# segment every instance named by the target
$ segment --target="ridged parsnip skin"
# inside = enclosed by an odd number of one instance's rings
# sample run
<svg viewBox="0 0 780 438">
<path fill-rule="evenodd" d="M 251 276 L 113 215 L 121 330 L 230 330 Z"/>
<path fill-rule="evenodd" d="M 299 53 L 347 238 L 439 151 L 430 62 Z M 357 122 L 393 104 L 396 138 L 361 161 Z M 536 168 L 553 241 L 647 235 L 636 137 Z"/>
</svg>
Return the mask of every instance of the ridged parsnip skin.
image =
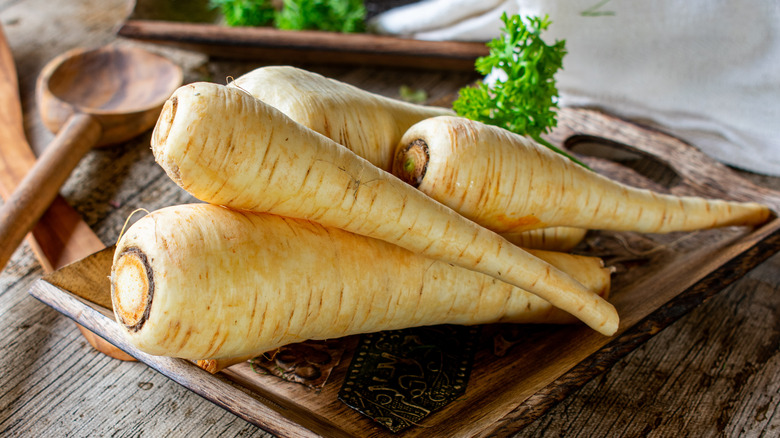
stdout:
<svg viewBox="0 0 780 438">
<path fill-rule="evenodd" d="M 427 258 L 385 242 L 303 220 L 262 213 L 243 212 L 209 204 L 189 204 L 164 208 L 144 217 L 131 226 L 117 243 L 112 274 L 112 297 L 138 295 L 138 301 L 149 295 L 147 317 L 136 331 L 119 322 L 132 344 L 146 353 L 193 359 L 219 359 L 257 355 L 286 344 L 309 339 L 326 339 L 374 331 L 443 323 L 478 324 L 494 322 L 569 323 L 577 320 L 539 298 L 486 275 Z M 611 274 L 598 259 L 550 252 L 537 253 L 569 272 L 596 293 L 608 295 Z M 141 254 L 145 257 L 151 293 L 146 293 L 135 281 L 121 282 L 135 275 L 125 276 L 124 269 L 132 270 Z M 123 313 L 121 309 L 115 300 L 115 313 Z"/>
<path fill-rule="evenodd" d="M 516 233 L 505 233 L 500 235 L 510 242 L 525 249 L 538 249 L 565 252 L 570 251 L 576 247 L 585 237 L 587 233 L 586 229 L 567 227 L 549 227 L 523 231 Z"/>
<path fill-rule="evenodd" d="M 537 228 L 563 226 L 592 229 L 654 233 L 694 230 L 736 225 L 756 225 L 766 222 L 772 213 L 766 206 L 750 202 L 745 203 L 661 194 L 620 184 L 574 163 L 561 155 L 538 145 L 531 140 L 503 129 L 462 118 L 444 116 L 421 121 L 406 132 L 397 150 L 393 173 L 413 184 L 421 191 L 478 223 L 499 233 L 512 233 Z M 427 162 L 412 163 L 409 158 L 420 158 L 424 153 L 413 157 L 403 152 L 410 144 L 421 144 L 420 139 L 427 145 Z M 409 179 L 416 169 L 425 175 Z"/>
<path fill-rule="evenodd" d="M 411 104 L 375 94 L 319 74 L 291 66 L 268 66 L 258 68 L 241 76 L 227 85 L 244 91 L 274 107 L 295 121 L 337 142 L 386 171 L 391 171 L 395 150 L 403 134 L 414 124 L 427 118 L 444 115 L 454 115 L 450 109 Z M 524 248 L 543 249 L 558 251 L 568 251 L 575 247 L 585 236 L 587 230 L 568 227 L 553 227 L 503 235 L 509 241 Z"/>
<path fill-rule="evenodd" d="M 152 136 L 152 149 L 157 161 L 177 184 L 200 200 L 237 209 L 265 212 L 308 220 L 393 243 L 415 252 L 487 274 L 533 293 L 575 316 L 601 333 L 612 334 L 617 330 L 619 319 L 615 308 L 566 274 L 508 242 L 494 233 L 470 221 L 329 139 L 296 123 L 274 108 L 239 90 L 211 83 L 194 83 L 179 88 L 164 106 Z"/>
<path fill-rule="evenodd" d="M 383 170 L 390 172 L 395 148 L 404 132 L 414 124 L 426 118 L 444 115 L 455 115 L 451 109 L 413 104 L 378 95 L 316 73 L 289 66 L 268 66 L 256 69 L 243 75 L 228 85 L 245 91 L 282 112 L 293 120 L 341 144 Z"/>
</svg>

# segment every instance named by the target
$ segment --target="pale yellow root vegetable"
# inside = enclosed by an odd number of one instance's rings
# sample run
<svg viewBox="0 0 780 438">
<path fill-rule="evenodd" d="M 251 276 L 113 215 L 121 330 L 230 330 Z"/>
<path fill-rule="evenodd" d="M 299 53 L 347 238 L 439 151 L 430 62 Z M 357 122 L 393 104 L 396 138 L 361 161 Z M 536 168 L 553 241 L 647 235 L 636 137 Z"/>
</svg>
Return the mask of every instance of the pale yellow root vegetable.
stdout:
<svg viewBox="0 0 780 438">
<path fill-rule="evenodd" d="M 412 104 L 374 94 L 356 87 L 313 72 L 290 66 L 268 66 L 255 69 L 230 82 L 227 86 L 245 91 L 282 112 L 293 120 L 339 143 L 384 170 L 391 171 L 392 164 L 396 147 L 405 131 L 416 123 L 427 118 L 443 115 L 455 115 L 450 109 Z M 569 251 L 583 239 L 586 230 L 565 227 L 555 227 L 525 232 L 501 235 L 511 242 L 524 248 L 547 249 L 557 251 Z"/>
<path fill-rule="evenodd" d="M 610 335 L 618 329 L 618 316 L 615 308 L 566 274 L 510 243 L 496 234 L 472 222 L 327 138 L 293 121 L 277 110 L 240 90 L 210 83 L 196 83 L 182 87 L 166 102 L 152 136 L 152 150 L 157 161 L 177 184 L 200 200 L 239 209 L 266 212 L 316 221 L 324 225 L 339 228 L 399 245 L 411 251 L 487 274 L 533 293 L 575 316 L 599 332 Z"/>
<path fill-rule="evenodd" d="M 310 339 L 327 339 L 367 332 L 446 323 L 470 325 L 497 322 L 528 323 L 571 323 L 577 320 L 538 297 L 485 275 L 422 256 L 391 244 L 313 222 L 264 213 L 245 212 L 208 204 L 190 204 L 168 207 L 154 212 L 134 223 L 118 241 L 111 274 L 112 298 L 115 315 L 130 342 L 145 353 L 197 360 L 252 357 L 287 344 Z M 540 251 L 539 255 L 571 273 L 595 295 L 608 295 L 611 272 L 602 266 L 601 259 Z"/>
<path fill-rule="evenodd" d="M 501 235 L 510 242 L 523 248 L 528 249 L 540 249 L 565 252 L 570 251 L 578 245 L 585 237 L 587 233 L 587 229 L 568 227 L 552 227 L 548 228 L 542 228 L 514 233 L 502 233 Z"/>
<path fill-rule="evenodd" d="M 585 230 L 561 228 L 533 230 L 517 236 L 517 242 L 513 242 L 526 249 L 531 253 L 567 273 L 587 287 L 606 299 L 610 290 L 610 269 L 604 268 L 602 260 L 594 257 L 575 256 L 560 252 L 570 250 L 582 239 L 577 237 L 581 234 L 584 238 Z M 561 324 L 572 323 L 577 320 L 570 315 L 552 306 L 534 295 L 526 293 L 531 305 L 526 307 L 527 312 L 522 314 L 515 314 L 510 318 L 505 316 L 505 322 L 547 324 Z M 224 359 L 205 359 L 197 361 L 197 365 L 203 369 L 213 374 L 232 365 L 247 361 L 257 355 L 250 355 Z M 493 282 L 494 286 L 509 287 L 506 283 L 499 283 Z M 543 250 L 529 249 L 529 245 L 539 247 Z M 464 269 L 450 265 L 455 271 Z M 539 231 L 548 231 L 545 233 L 536 233 Z M 491 293 L 485 287 L 484 292 Z M 474 275 L 473 271 L 469 271 L 470 275 Z M 551 250 L 547 248 L 562 248 Z"/>
<path fill-rule="evenodd" d="M 661 233 L 737 225 L 757 225 L 766 222 L 771 214 L 769 207 L 751 202 L 744 203 L 660 194 L 623 185 L 591 171 L 528 139 L 500 128 L 457 117 L 436 117 L 419 122 L 405 134 L 397 150 L 393 173 L 428 195 L 478 223 L 499 233 L 514 233 L 536 228 L 564 226 L 592 229 Z"/>
<path fill-rule="evenodd" d="M 404 132 L 414 124 L 426 118 L 444 115 L 455 115 L 451 109 L 413 104 L 371 93 L 351 85 L 312 72 L 289 66 L 269 66 L 259 68 L 243 75 L 228 85 L 245 91 L 282 112 L 293 120 L 341 144 L 383 170 L 390 171 L 396 146 Z"/>
<path fill-rule="evenodd" d="M 293 120 L 341 144 L 381 169 L 391 171 L 395 150 L 403 134 L 414 124 L 427 118 L 444 115 L 454 115 L 453 111 L 443 108 L 412 104 L 374 94 L 356 87 L 313 72 L 290 66 L 268 66 L 254 69 L 226 85 L 246 92 L 279 110 Z M 563 227 L 554 227 L 539 230 L 503 235 L 509 241 L 524 248 L 533 248 L 560 251 L 569 251 L 581 241 L 585 234 L 585 230 Z"/>
</svg>

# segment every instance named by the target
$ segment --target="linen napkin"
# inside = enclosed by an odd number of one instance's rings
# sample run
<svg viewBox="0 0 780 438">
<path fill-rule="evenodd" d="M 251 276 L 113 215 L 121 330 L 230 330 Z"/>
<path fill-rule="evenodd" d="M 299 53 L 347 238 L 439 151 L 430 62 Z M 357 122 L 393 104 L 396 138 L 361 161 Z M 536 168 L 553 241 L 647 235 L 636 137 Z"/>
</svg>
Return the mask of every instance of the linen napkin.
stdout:
<svg viewBox="0 0 780 438">
<path fill-rule="evenodd" d="M 499 35 L 503 24 L 500 20 L 501 13 L 542 16 L 548 14 L 553 22 L 543 36 L 548 43 L 565 38 L 568 52 L 562 69 L 557 75 L 561 106 L 586 106 L 599 108 L 622 117 L 650 124 L 690 143 L 717 160 L 740 169 L 780 177 L 780 2 L 763 0 L 726 1 L 722 0 L 519 0 L 472 2 L 465 0 L 427 0 L 391 10 L 374 18 L 370 24 L 375 31 L 428 40 L 487 41 Z M 461 3 L 478 3 L 486 7 L 469 9 Z"/>
</svg>

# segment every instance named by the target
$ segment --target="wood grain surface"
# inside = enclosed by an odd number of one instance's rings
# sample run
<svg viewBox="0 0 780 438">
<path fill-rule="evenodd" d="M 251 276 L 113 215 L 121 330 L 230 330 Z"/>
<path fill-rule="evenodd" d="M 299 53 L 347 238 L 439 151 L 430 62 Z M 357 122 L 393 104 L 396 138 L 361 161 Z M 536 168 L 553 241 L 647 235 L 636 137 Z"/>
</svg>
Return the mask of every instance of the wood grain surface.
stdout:
<svg viewBox="0 0 780 438">
<path fill-rule="evenodd" d="M 18 86 L 17 74 L 12 53 L 3 31 L 0 43 L 0 119 L 3 128 L 0 132 L 0 195 L 4 199 L 9 199 L 18 185 L 35 165 L 36 157 L 25 137 L 24 132 L 22 110 Z M 101 249 L 103 245 L 91 229 L 61 197 L 57 195 L 39 222 L 35 225 L 28 241 L 36 253 L 45 270 L 50 271 Z"/>
<path fill-rule="evenodd" d="M 29 244 L 45 272 L 49 272 L 79 259 L 104 247 L 103 243 L 72 207 L 57 193 L 61 182 L 43 199 L 28 192 L 30 187 L 52 187 L 47 179 L 35 182 L 35 175 L 42 174 L 31 170 L 42 167 L 36 165 L 36 157 L 25 137 L 15 64 L 4 31 L 0 43 L 0 56 L 2 63 L 0 70 L 0 123 L 5 129 L 0 130 L 0 196 L 9 203 L 2 205 L 3 211 L 14 210 L 23 212 L 21 224 L 11 216 L 4 216 L 3 225 L 12 227 L 17 234 L 6 241 L 2 254 L 0 266 L 4 267 L 26 234 Z M 94 348 L 114 358 L 128 360 L 129 356 L 79 325 L 81 332 Z M 19 198 L 37 206 L 36 212 L 29 212 L 25 202 L 19 203 Z M 83 144 L 79 139 L 75 144 Z M 69 174 L 74 166 L 69 166 Z M 25 185 L 24 181 L 34 181 Z"/>
<path fill-rule="evenodd" d="M 777 436 L 780 432 L 780 325 L 776 309 L 780 308 L 780 255 L 775 255 L 631 352 L 565 398 L 515 436 L 569 437 L 606 436 Z M 117 361 L 93 351 L 70 320 L 27 294 L 28 287 L 44 273 L 27 244 L 23 245 L 0 275 L 0 418 L 0 436 L 245 436 L 270 436 L 259 428 L 211 403 L 141 363 Z M 97 46 L 116 40 L 115 32 L 132 6 L 120 0 L 62 0 L 55 9 L 45 0 L 0 0 L 0 16 L 17 66 L 26 137 L 38 154 L 52 137 L 39 120 L 34 100 L 34 79 L 47 60 L 69 49 L 87 45 Z M 174 185 L 152 161 L 148 134 L 114 148 L 89 152 L 62 190 L 63 199 L 75 208 L 104 243 L 114 243 L 127 217 L 138 208 L 150 209 L 193 200 Z M 426 90 L 432 100 L 441 99 L 475 78 L 472 74 L 431 71 L 422 73 L 387 69 L 357 69 L 313 66 L 315 70 L 380 93 L 397 97 L 401 84 Z M 248 62 L 209 61 L 201 55 L 173 49 L 150 47 L 176 59 L 185 69 L 185 81 L 208 80 L 224 83 L 228 76 L 236 77 L 258 65 Z M 759 185 L 779 190 L 780 179 L 742 174 Z M 119 39 L 119 44 L 139 44 Z"/>
<path fill-rule="evenodd" d="M 472 71 L 475 59 L 488 53 L 484 44 L 469 42 L 424 41 L 369 34 L 343 34 L 313 31 L 285 31 L 269 28 L 233 28 L 211 24 L 170 22 L 150 20 L 128 20 L 119 31 L 119 36 L 187 49 L 222 58 L 245 60 L 262 60 L 269 63 L 287 62 L 291 58 L 298 62 L 340 65 L 426 69 L 440 69 Z"/>
<path fill-rule="evenodd" d="M 23 177 L 0 209 L 0 268 L 4 267 L 19 244 L 58 195 L 59 189 L 85 154 L 94 147 L 122 143 L 151 129 L 155 124 L 163 103 L 182 82 L 181 68 L 167 59 L 138 48 L 101 47 L 94 49 L 75 49 L 59 56 L 47 64 L 38 76 L 36 91 L 38 109 L 45 124 L 56 136 Z"/>
</svg>

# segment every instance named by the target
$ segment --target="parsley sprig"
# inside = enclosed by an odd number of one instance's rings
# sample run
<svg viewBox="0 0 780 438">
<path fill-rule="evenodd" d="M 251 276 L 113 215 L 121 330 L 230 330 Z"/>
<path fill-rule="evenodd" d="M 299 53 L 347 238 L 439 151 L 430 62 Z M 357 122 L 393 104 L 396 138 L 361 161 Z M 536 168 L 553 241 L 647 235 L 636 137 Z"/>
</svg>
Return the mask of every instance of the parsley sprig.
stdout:
<svg viewBox="0 0 780 438">
<path fill-rule="evenodd" d="M 240 26 L 265 26 L 273 24 L 275 18 L 276 12 L 270 0 L 210 0 L 210 6 L 213 8 L 219 8 L 224 16 L 226 24 L 231 27 Z"/>
<path fill-rule="evenodd" d="M 290 30 L 318 30 L 347 33 L 365 32 L 365 21 L 366 11 L 363 0 L 284 0 L 284 5 L 276 20 L 276 24 L 279 29 Z"/>
<path fill-rule="evenodd" d="M 555 78 L 556 72 L 562 68 L 562 62 L 566 53 L 565 40 L 560 40 L 549 46 L 541 37 L 541 33 L 552 23 L 548 16 L 540 17 L 529 16 L 524 19 L 517 15 L 509 17 L 504 13 L 501 18 L 504 23 L 501 36 L 487 43 L 489 54 L 476 60 L 475 69 L 483 75 L 494 75 L 498 78 L 491 84 L 479 80 L 474 86 L 461 88 L 458 99 L 452 105 L 458 115 L 488 124 L 495 125 L 519 134 L 529 136 L 539 143 L 581 164 L 577 159 L 544 140 L 541 136 L 557 125 L 558 91 Z"/>
<path fill-rule="evenodd" d="M 363 0 L 284 0 L 281 10 L 275 10 L 271 0 L 210 0 L 212 7 L 220 9 L 225 19 L 226 24 L 230 26 L 272 26 L 285 30 L 317 30 L 348 33 L 365 31 L 365 21 L 366 11 Z"/>
</svg>

